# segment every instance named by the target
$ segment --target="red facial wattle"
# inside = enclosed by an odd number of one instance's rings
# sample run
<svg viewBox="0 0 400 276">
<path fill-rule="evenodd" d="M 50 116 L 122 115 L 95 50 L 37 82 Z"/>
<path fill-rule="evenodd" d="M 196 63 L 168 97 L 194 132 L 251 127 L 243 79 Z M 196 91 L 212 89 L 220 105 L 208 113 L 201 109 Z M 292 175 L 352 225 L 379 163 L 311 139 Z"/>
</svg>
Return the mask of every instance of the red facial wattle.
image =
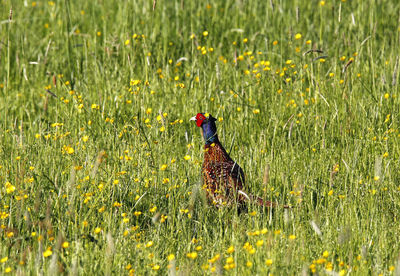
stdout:
<svg viewBox="0 0 400 276">
<path fill-rule="evenodd" d="M 196 125 L 199 127 L 201 127 L 202 123 L 206 120 L 206 118 L 202 113 L 198 113 L 196 116 Z"/>
</svg>

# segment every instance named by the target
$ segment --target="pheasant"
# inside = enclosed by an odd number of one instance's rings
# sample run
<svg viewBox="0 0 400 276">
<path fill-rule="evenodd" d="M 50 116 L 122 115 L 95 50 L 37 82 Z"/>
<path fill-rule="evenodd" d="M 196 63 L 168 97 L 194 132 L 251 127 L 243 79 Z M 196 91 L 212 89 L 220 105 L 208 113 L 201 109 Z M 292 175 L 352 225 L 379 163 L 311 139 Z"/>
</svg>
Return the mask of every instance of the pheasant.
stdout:
<svg viewBox="0 0 400 276">
<path fill-rule="evenodd" d="M 203 187 L 206 191 L 206 195 L 209 202 L 217 207 L 226 206 L 230 206 L 236 203 L 239 207 L 244 206 L 245 202 L 251 200 L 262 206 L 269 207 L 276 207 L 275 203 L 269 201 L 265 201 L 259 197 L 248 194 L 243 191 L 243 187 L 245 184 L 245 176 L 241 167 L 234 161 L 233 161 L 220 142 L 218 138 L 215 121 L 217 120 L 213 116 L 207 113 L 199 113 L 190 119 L 196 122 L 196 125 L 201 128 L 203 137 L 205 141 L 204 152 L 204 161 L 202 167 L 202 171 Z"/>
</svg>

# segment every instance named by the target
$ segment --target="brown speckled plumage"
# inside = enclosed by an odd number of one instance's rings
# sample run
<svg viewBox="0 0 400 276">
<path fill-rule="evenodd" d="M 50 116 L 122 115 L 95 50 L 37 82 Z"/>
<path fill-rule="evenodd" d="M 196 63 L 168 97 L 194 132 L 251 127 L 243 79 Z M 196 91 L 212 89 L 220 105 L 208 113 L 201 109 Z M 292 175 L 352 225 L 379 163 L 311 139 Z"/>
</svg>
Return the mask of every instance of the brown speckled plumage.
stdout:
<svg viewBox="0 0 400 276">
<path fill-rule="evenodd" d="M 210 202 L 216 206 L 229 205 L 236 201 L 240 202 L 245 200 L 244 195 L 238 195 L 238 190 L 242 190 L 245 179 L 244 173 L 241 167 L 231 159 L 227 152 L 219 142 L 204 145 L 204 160 L 202 168 L 203 187 L 207 192 L 207 196 Z"/>
<path fill-rule="evenodd" d="M 205 140 L 204 153 L 204 161 L 202 167 L 202 172 L 203 188 L 206 192 L 209 203 L 218 207 L 223 206 L 231 206 L 236 204 L 240 207 L 244 205 L 246 201 L 250 200 L 254 201 L 260 205 L 267 207 L 274 207 L 276 204 L 269 201 L 264 201 L 260 198 L 248 194 L 243 191 L 245 184 L 245 176 L 241 167 L 234 161 L 231 158 L 219 141 L 217 134 L 215 122 L 217 120 L 208 114 L 198 113 L 196 116 L 190 119 L 196 121 L 197 126 L 202 128 L 203 136 Z"/>
</svg>

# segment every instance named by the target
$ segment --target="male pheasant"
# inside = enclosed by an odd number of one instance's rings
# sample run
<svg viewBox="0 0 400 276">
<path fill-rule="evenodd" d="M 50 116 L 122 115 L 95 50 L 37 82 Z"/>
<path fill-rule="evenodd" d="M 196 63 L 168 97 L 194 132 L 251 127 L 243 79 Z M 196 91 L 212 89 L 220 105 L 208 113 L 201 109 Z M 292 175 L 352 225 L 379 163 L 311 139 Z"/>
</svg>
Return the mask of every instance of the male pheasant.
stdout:
<svg viewBox="0 0 400 276">
<path fill-rule="evenodd" d="M 219 141 L 215 121 L 217 120 L 208 113 L 199 113 L 190 119 L 195 121 L 197 126 L 201 128 L 205 142 L 204 151 L 204 161 L 202 167 L 203 190 L 205 188 L 208 200 L 210 203 L 218 207 L 223 206 L 231 206 L 236 203 L 240 207 L 244 205 L 245 201 L 251 200 L 256 201 L 259 205 L 267 207 L 273 207 L 277 204 L 269 201 L 264 201 L 260 198 L 246 193 L 242 190 L 245 183 L 245 177 L 242 168 L 234 161 L 231 158 Z"/>
</svg>

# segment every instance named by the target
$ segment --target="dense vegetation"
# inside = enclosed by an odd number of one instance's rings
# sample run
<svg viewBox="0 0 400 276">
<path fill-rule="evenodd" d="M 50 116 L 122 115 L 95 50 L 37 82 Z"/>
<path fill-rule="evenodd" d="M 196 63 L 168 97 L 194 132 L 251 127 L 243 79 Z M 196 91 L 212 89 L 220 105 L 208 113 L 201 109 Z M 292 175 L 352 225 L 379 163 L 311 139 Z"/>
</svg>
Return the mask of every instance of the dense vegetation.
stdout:
<svg viewBox="0 0 400 276">
<path fill-rule="evenodd" d="M 0 266 L 0 273 L 133 274 L 241 274 L 349 274 L 368 275 L 400 273 L 400 246 L 399 81 L 400 3 L 396 1 L 277 1 L 233 0 L 204 2 L 190 1 L 69 1 L 0 0 Z M 217 118 L 220 140 L 246 173 L 247 191 L 280 204 L 289 204 L 294 208 L 269 210 L 249 204 L 248 213 L 239 214 L 233 209 L 208 206 L 201 187 L 200 169 L 203 155 L 203 142 L 199 129 L 188 119 L 200 112 L 208 112 Z"/>
</svg>

